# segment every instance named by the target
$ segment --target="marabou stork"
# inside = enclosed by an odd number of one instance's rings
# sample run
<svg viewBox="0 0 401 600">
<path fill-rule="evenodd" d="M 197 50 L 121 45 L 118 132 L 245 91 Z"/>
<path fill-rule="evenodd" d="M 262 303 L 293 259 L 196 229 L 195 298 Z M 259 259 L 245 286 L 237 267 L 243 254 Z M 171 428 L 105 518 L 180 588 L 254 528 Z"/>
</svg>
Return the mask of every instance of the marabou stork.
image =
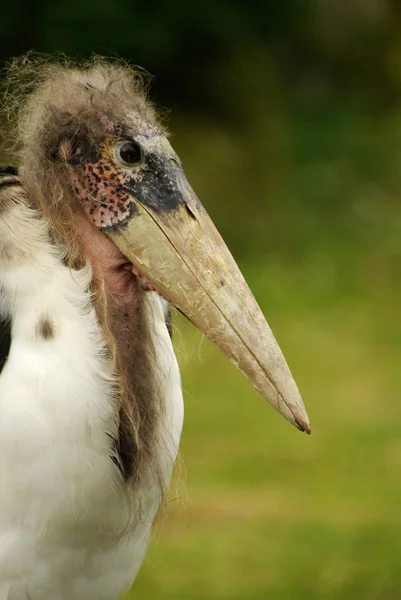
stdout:
<svg viewBox="0 0 401 600">
<path fill-rule="evenodd" d="M 217 345 L 275 408 L 302 431 L 309 432 L 308 420 L 298 390 L 273 335 L 231 255 L 187 181 L 179 159 L 144 92 L 139 75 L 127 67 L 98 58 L 80 66 L 24 58 L 12 66 L 6 101 L 14 106 L 18 169 L 2 169 L 0 184 L 0 600 L 114 600 L 131 586 L 145 554 L 153 521 L 168 486 L 179 443 L 183 419 L 183 405 L 180 378 L 168 328 L 169 303 L 175 306 Z"/>
</svg>

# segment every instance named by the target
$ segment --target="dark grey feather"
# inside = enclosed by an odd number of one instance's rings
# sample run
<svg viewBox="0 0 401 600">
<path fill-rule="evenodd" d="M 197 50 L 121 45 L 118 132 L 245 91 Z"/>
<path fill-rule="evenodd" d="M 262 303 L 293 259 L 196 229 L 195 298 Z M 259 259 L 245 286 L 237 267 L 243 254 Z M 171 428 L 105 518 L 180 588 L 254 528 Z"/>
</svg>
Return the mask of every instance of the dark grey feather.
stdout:
<svg viewBox="0 0 401 600">
<path fill-rule="evenodd" d="M 11 344 L 11 323 L 7 321 L 0 321 L 0 375 L 8 357 Z"/>
</svg>

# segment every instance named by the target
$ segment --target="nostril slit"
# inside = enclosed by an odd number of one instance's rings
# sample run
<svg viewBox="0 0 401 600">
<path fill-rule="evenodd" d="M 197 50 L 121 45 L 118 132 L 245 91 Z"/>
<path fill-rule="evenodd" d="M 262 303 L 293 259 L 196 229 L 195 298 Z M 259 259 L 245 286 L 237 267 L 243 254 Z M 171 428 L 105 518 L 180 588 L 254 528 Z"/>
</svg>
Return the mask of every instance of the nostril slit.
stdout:
<svg viewBox="0 0 401 600">
<path fill-rule="evenodd" d="M 197 220 L 196 216 L 188 205 L 185 202 L 185 207 L 187 212 L 191 219 L 196 221 Z"/>
</svg>

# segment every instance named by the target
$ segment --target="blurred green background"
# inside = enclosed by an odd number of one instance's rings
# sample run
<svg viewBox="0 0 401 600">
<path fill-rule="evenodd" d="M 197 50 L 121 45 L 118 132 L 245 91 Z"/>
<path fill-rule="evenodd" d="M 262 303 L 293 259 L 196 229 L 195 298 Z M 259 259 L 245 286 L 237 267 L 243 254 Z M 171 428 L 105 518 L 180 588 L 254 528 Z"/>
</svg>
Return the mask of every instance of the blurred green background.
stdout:
<svg viewBox="0 0 401 600">
<path fill-rule="evenodd" d="M 258 397 L 232 366 L 192 326 L 176 318 L 175 342 L 181 364 L 186 400 L 186 421 L 182 441 L 181 481 L 173 487 L 167 509 L 158 520 L 152 545 L 129 598 L 206 600 L 401 599 L 401 372 L 399 366 L 401 335 L 398 300 L 401 282 L 401 4 L 396 0 L 206 0 L 202 1 L 51 0 L 15 0 L 4 8 L 0 25 L 0 58 L 6 59 L 31 49 L 86 57 L 90 52 L 118 55 L 146 68 L 156 77 L 150 95 L 167 110 L 173 142 L 186 167 L 188 177 L 231 248 L 275 332 L 300 387 L 312 421 L 313 435 L 309 438 L 296 431 Z"/>
</svg>

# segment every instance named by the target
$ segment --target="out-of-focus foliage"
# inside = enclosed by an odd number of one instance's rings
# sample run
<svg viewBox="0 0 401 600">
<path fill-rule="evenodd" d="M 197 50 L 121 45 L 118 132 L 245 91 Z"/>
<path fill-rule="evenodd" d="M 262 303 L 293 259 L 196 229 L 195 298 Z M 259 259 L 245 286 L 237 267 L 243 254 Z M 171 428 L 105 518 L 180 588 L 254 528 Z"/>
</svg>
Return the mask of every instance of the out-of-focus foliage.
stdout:
<svg viewBox="0 0 401 600">
<path fill-rule="evenodd" d="M 365 96 L 367 103 L 394 99 L 401 81 L 398 67 L 401 59 L 400 28 L 401 8 L 397 0 L 272 0 L 261 2 L 257 0 L 207 0 L 192 3 L 181 0 L 142 2 L 135 0 L 88 0 L 84 2 L 77 0 L 39 0 L 33 9 L 29 0 L 19 0 L 6 6 L 0 24 L 0 59 L 18 55 L 31 48 L 46 52 L 64 52 L 70 55 L 87 55 L 94 51 L 101 53 L 115 53 L 144 66 L 157 77 L 157 94 L 170 103 L 174 101 L 188 108 L 209 109 L 219 107 L 224 114 L 228 105 L 235 105 L 235 99 L 221 94 L 221 79 L 234 85 L 233 92 L 246 89 L 229 69 L 227 78 L 225 71 L 232 61 L 240 59 L 252 70 L 256 63 L 269 70 L 269 61 L 265 61 L 265 54 L 269 54 L 276 75 L 285 82 L 287 95 L 307 103 L 335 90 Z"/>
<path fill-rule="evenodd" d="M 25 0 L 9 3 L 0 23 L 0 56 L 4 59 L 31 49 L 85 56 L 92 52 L 118 54 L 155 74 L 153 97 L 171 110 L 172 142 L 184 161 L 188 177 L 238 259 L 283 348 L 308 406 L 314 430 L 310 439 L 300 435 L 268 408 L 223 358 L 188 325 L 180 323 L 175 336 L 182 367 L 187 412 L 182 451 L 188 474 L 188 500 L 171 502 L 156 529 L 155 541 L 131 597 L 168 599 L 295 600 L 328 598 L 342 600 L 394 600 L 401 597 L 401 371 L 399 367 L 401 332 L 398 301 L 401 283 L 401 4 L 396 0 L 221 0 L 154 2 L 75 0 L 39 0 L 34 8 Z"/>
</svg>

